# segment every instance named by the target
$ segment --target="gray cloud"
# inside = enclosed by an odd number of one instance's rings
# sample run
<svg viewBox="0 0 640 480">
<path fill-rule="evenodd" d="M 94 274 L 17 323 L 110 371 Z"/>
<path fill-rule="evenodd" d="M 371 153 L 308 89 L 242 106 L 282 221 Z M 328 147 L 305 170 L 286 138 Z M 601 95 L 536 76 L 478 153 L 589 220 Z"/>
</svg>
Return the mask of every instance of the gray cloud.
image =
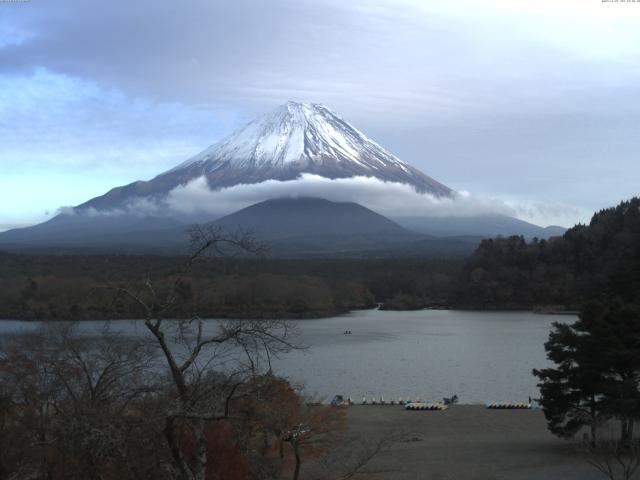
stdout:
<svg viewBox="0 0 640 480">
<path fill-rule="evenodd" d="M 573 11 L 571 32 L 557 2 L 547 2 L 548 11 L 531 15 L 523 1 L 521 9 L 498 6 L 493 2 L 458 1 L 456 8 L 416 1 L 375 2 L 326 0 L 322 1 L 278 0 L 263 2 L 252 0 L 186 0 L 178 6 L 172 2 L 145 0 L 112 2 L 59 0 L 7 11 L 14 30 L 30 32 L 26 39 L 0 51 L 0 64 L 5 71 L 28 71 L 37 65 L 83 78 L 92 78 L 123 90 L 162 99 L 202 104 L 228 103 L 257 111 L 294 97 L 307 101 L 322 100 L 339 108 L 357 107 L 364 117 L 367 112 L 400 111 L 441 121 L 443 116 L 478 111 L 521 111 L 523 106 L 541 112 L 550 111 L 541 98 L 584 107 L 584 88 L 634 86 L 634 79 L 617 76 L 616 71 L 638 74 L 632 62 L 640 47 L 634 47 L 633 11 L 611 21 L 597 9 L 569 1 L 580 8 Z M 632 22 L 620 23 L 628 15 Z M 603 64 L 614 70 L 602 71 Z"/>
<path fill-rule="evenodd" d="M 395 154 L 457 190 L 467 189 L 487 197 L 502 197 L 517 205 L 531 205 L 541 198 L 553 205 L 579 205 L 582 212 L 605 206 L 636 193 L 640 164 L 636 159 L 640 141 L 634 130 L 640 110 L 640 74 L 635 61 L 640 51 L 640 34 L 637 29 L 640 9 L 590 0 L 519 2 L 483 1 L 429 2 L 405 0 L 396 2 L 276 0 L 270 1 L 231 0 L 170 2 L 145 0 L 113 2 L 57 0 L 3 8 L 4 20 L 11 28 L 0 28 L 0 73 L 29 75 L 35 66 L 100 83 L 105 88 L 123 92 L 125 100 L 135 98 L 198 109 L 237 112 L 239 116 L 225 125 L 225 130 L 288 99 L 326 103 Z M 116 157 L 98 149 L 108 143 L 133 160 L 132 175 L 147 175 L 151 156 L 142 151 L 156 145 L 161 156 L 165 143 L 137 143 L 138 134 L 117 129 L 118 111 L 97 111 L 96 118 L 103 126 L 114 125 L 109 137 L 92 132 L 98 148 L 93 161 Z M 174 155 L 201 142 L 203 148 L 224 133 L 213 129 L 209 139 L 202 128 L 203 116 L 195 115 L 191 123 L 186 119 L 177 130 L 185 137 L 196 131 L 184 145 L 169 145 Z M 157 124 L 141 122 L 144 138 L 164 138 L 168 131 L 161 124 L 174 118 L 170 108 L 157 109 Z M 30 114 L 22 123 L 29 125 L 37 114 Z M 122 123 L 135 131 L 135 121 Z M 30 143 L 26 132 L 20 143 Z"/>
<path fill-rule="evenodd" d="M 0 77 L 0 155 L 10 163 L 7 167 L 30 169 L 32 173 L 38 172 L 39 167 L 75 169 L 85 171 L 101 171 L 109 175 L 117 171 L 134 169 L 147 175 L 154 175 L 189 156 L 199 148 L 204 138 L 222 134 L 228 119 L 224 113 L 173 103 L 158 103 L 143 99 L 128 97 L 119 91 L 102 88 L 98 83 L 54 73 L 48 70 L 39 69 L 29 74 Z"/>
</svg>

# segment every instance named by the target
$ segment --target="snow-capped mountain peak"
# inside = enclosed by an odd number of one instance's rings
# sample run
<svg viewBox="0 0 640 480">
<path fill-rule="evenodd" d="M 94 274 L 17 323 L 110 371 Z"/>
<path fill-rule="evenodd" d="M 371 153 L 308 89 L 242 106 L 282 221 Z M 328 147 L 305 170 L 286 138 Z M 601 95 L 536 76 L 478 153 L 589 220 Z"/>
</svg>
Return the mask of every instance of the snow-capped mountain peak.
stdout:
<svg viewBox="0 0 640 480">
<path fill-rule="evenodd" d="M 331 179 L 348 178 L 359 176 L 371 177 L 387 182 L 404 183 L 412 186 L 417 192 L 449 197 L 453 191 L 390 153 L 324 105 L 292 102 L 288 102 L 258 118 L 176 167 L 148 181 L 141 181 L 116 188 L 77 207 L 101 210 L 119 208 L 134 199 L 147 198 L 161 201 L 174 189 L 204 176 L 211 189 L 225 188 L 241 184 L 256 184 L 269 180 L 289 181 L 298 179 L 304 174 L 311 174 Z"/>
<path fill-rule="evenodd" d="M 197 164 L 208 164 L 206 170 L 213 170 L 221 163 L 229 162 L 233 167 L 240 168 L 285 167 L 292 163 L 317 162 L 322 155 L 334 156 L 338 159 L 361 163 L 362 146 L 372 149 L 381 148 L 322 104 L 314 104 L 287 102 L 271 112 L 256 119 L 181 165 L 177 169 Z M 400 160 L 393 158 L 400 166 Z"/>
<path fill-rule="evenodd" d="M 372 176 L 393 181 L 401 181 L 398 177 L 408 177 L 402 182 L 413 184 L 417 189 L 443 195 L 452 193 L 449 189 L 419 172 L 384 149 L 360 131 L 322 104 L 287 102 L 269 113 L 258 118 L 167 173 L 172 175 L 185 170 L 219 178 L 225 177 L 224 171 L 232 170 L 236 173 L 241 171 L 251 176 L 257 172 L 274 179 L 288 179 L 295 173 L 315 173 L 332 178 L 338 178 L 359 175 Z"/>
</svg>

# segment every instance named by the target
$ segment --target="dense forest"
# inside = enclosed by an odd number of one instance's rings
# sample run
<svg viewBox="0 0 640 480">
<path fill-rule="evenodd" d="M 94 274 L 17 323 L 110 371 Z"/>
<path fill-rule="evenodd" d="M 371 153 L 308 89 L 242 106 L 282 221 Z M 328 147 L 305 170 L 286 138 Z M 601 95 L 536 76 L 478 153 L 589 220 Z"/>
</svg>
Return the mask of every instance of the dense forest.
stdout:
<svg viewBox="0 0 640 480">
<path fill-rule="evenodd" d="M 474 308 L 564 308 L 573 309 L 580 306 L 587 299 L 591 300 L 614 294 L 622 301 L 630 301 L 640 290 L 640 198 L 634 198 L 615 207 L 596 212 L 589 225 L 578 225 L 570 229 L 561 237 L 527 242 L 521 237 L 500 238 L 483 241 L 474 254 L 465 262 L 448 299 L 455 305 Z"/>
<path fill-rule="evenodd" d="M 371 259 L 275 259 L 260 255 L 238 258 L 203 258 L 179 282 L 181 301 L 170 314 L 176 317 L 188 317 L 196 313 L 204 317 L 251 318 L 289 318 L 329 316 L 355 309 L 372 308 L 379 304 L 385 309 L 407 310 L 433 307 L 477 309 L 532 309 L 542 311 L 577 310 L 586 298 L 593 299 L 612 291 L 624 301 L 640 290 L 640 199 L 635 198 L 594 214 L 589 225 L 576 225 L 561 237 L 527 242 L 518 236 L 485 240 L 467 260 L 399 258 Z M 118 287 L 136 288 L 147 277 L 159 291 L 170 288 L 184 259 L 180 257 L 128 255 L 28 255 L 0 253 L 0 317 L 20 319 L 76 319 L 137 318 L 143 314 L 131 300 L 114 294 Z"/>
<path fill-rule="evenodd" d="M 333 315 L 355 309 L 370 308 L 387 301 L 389 308 L 420 308 L 434 304 L 445 305 L 450 287 L 461 265 L 458 260 L 358 259 L 289 260 L 257 258 L 208 258 L 200 260 L 189 273 L 180 280 L 179 290 L 181 301 L 170 314 L 177 317 L 188 317 L 197 312 L 202 317 L 266 318 L 316 317 Z M 0 317 L 19 319 L 79 319 L 138 318 L 143 314 L 131 300 L 115 294 L 115 287 L 141 288 L 141 279 L 150 278 L 158 290 L 170 288 L 184 259 L 179 257 L 114 255 L 62 256 L 43 256 L 0 254 Z"/>
</svg>

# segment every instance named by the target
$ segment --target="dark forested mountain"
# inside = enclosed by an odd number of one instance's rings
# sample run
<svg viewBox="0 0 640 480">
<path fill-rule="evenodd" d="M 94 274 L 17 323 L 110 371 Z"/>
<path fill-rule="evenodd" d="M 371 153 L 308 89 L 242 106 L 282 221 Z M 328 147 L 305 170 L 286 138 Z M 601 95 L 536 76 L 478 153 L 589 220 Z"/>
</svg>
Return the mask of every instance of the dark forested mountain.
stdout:
<svg viewBox="0 0 640 480">
<path fill-rule="evenodd" d="M 52 249 L 115 250 L 126 250 L 132 248 L 160 248 L 173 251 L 184 248 L 188 239 L 186 232 L 188 226 L 176 219 L 163 217 L 111 216 L 59 215 L 48 221 L 32 227 L 12 230 L 0 234 L 0 248 L 12 250 Z"/>
<path fill-rule="evenodd" d="M 452 217 L 397 217 L 391 218 L 404 227 L 413 231 L 439 237 L 466 236 L 476 236 L 486 238 L 501 236 L 521 235 L 529 239 L 536 237 L 542 239 L 562 235 L 567 230 L 563 227 L 557 226 L 542 227 L 513 217 L 495 214 L 487 215 Z"/>
<path fill-rule="evenodd" d="M 414 238 L 419 236 L 385 217 L 356 203 L 348 202 L 335 202 L 318 198 L 279 198 L 257 203 L 213 222 L 227 231 L 233 231 L 239 228 L 253 231 L 257 236 L 269 239 L 279 239 L 296 237 L 361 236 L 368 236 L 394 238 Z"/>
<path fill-rule="evenodd" d="M 554 305 L 577 306 L 587 299 L 593 300 L 603 296 L 618 298 L 623 301 L 637 301 L 640 291 L 640 198 L 634 198 L 615 207 L 602 210 L 594 215 L 589 225 L 578 225 L 570 229 L 561 237 L 527 242 L 521 237 L 501 238 L 483 241 L 477 250 L 464 265 L 456 290 L 452 295 L 452 302 L 459 305 L 479 307 L 495 307 L 550 306 Z"/>
<path fill-rule="evenodd" d="M 279 257 L 337 256 L 342 257 L 399 256 L 403 257 L 416 255 L 456 257 L 469 255 L 479 242 L 479 238 L 454 238 L 440 239 L 410 231 L 381 215 L 356 203 L 331 201 L 317 198 L 282 198 L 261 202 L 209 223 L 231 234 L 238 232 L 251 234 L 257 240 L 268 244 L 268 255 Z M 77 249 L 90 252 L 121 251 L 133 253 L 178 253 L 186 251 L 189 243 L 189 225 L 170 218 L 150 217 L 142 219 L 128 216 L 87 217 L 79 215 L 64 215 L 30 229 L 13 230 L 0 235 L 0 248 L 24 251 L 38 249 L 70 251 Z"/>
<path fill-rule="evenodd" d="M 214 225 L 231 232 L 239 230 L 252 232 L 256 238 L 269 241 L 271 253 L 277 256 L 339 255 L 344 256 L 388 256 L 439 255 L 460 257 L 471 253 L 480 239 L 438 239 L 408 230 L 378 213 L 352 202 L 337 202 L 316 198 L 281 198 L 258 203 L 215 221 Z"/>
</svg>

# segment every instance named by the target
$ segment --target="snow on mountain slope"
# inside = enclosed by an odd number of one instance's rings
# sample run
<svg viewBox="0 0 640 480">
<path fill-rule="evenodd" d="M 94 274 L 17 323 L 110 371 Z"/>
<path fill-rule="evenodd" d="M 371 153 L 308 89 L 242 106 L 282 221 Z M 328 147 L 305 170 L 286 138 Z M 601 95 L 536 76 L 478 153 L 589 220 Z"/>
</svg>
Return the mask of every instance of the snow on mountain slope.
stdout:
<svg viewBox="0 0 640 480">
<path fill-rule="evenodd" d="M 323 105 L 288 102 L 272 112 L 253 121 L 242 129 L 225 138 L 171 171 L 199 164 L 208 172 L 227 162 L 234 168 L 285 167 L 289 164 L 297 162 L 310 164 L 321 160 L 322 156 L 331 156 L 343 162 L 352 162 L 365 168 L 376 169 L 385 165 L 392 165 L 408 173 L 410 167 L 381 147 Z"/>
<path fill-rule="evenodd" d="M 421 193 L 427 193 L 437 196 L 448 196 L 454 193 L 451 189 L 397 158 L 333 112 L 325 105 L 288 102 L 233 133 L 185 162 L 147 182 L 136 182 L 126 186 L 117 188 L 80 206 L 100 209 L 119 207 L 134 197 L 161 198 L 177 187 L 204 176 L 212 189 L 228 187 L 240 184 L 254 184 L 269 180 L 295 180 L 305 173 L 313 174 L 332 179 L 359 176 L 374 177 L 384 181 L 408 184 Z"/>
<path fill-rule="evenodd" d="M 396 157 L 323 105 L 289 102 L 259 118 L 163 175 L 172 175 L 187 171 L 222 179 L 229 171 L 246 173 L 250 176 L 260 171 L 259 179 L 290 179 L 302 173 L 314 173 L 331 178 L 342 178 L 358 175 L 372 176 L 385 180 L 412 184 L 417 190 L 439 195 L 450 195 L 452 191 Z"/>
</svg>

